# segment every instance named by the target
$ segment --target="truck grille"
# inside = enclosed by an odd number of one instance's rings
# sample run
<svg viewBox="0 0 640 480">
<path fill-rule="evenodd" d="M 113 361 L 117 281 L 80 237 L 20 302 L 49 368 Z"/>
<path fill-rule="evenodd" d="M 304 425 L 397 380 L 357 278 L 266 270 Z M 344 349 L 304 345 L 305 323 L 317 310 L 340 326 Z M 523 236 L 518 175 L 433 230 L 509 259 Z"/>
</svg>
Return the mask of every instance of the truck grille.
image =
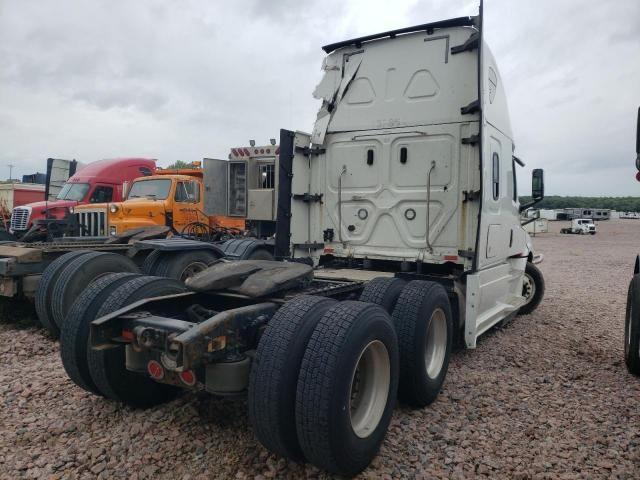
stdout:
<svg viewBox="0 0 640 480">
<path fill-rule="evenodd" d="M 76 213 L 76 217 L 80 226 L 80 236 L 86 237 L 93 236 L 107 236 L 106 215 L 106 209 L 98 209 L 84 210 Z"/>
<path fill-rule="evenodd" d="M 29 207 L 15 207 L 12 212 L 10 227 L 12 231 L 23 231 L 27 230 L 28 223 L 30 218 L 31 208 Z"/>
</svg>

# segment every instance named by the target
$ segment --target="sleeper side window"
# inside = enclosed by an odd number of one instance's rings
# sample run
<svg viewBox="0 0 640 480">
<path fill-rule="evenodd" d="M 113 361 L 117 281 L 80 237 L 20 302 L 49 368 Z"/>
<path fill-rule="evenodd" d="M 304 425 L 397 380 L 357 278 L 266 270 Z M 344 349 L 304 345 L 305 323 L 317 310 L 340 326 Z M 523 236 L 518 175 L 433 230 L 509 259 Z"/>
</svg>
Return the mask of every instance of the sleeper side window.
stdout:
<svg viewBox="0 0 640 480">
<path fill-rule="evenodd" d="M 500 193 L 500 166 L 499 157 L 498 153 L 494 152 L 492 158 L 492 185 L 493 199 L 498 200 Z"/>
<path fill-rule="evenodd" d="M 516 164 L 514 159 L 512 162 L 513 188 L 513 201 L 518 203 L 517 185 Z"/>
</svg>

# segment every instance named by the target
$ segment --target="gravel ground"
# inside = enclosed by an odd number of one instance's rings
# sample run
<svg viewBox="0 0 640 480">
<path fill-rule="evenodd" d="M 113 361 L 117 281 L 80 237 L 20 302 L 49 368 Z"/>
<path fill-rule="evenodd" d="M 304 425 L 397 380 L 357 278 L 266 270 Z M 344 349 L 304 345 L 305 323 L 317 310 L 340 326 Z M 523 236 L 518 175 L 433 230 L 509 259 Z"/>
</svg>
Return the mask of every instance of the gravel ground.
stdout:
<svg viewBox="0 0 640 480">
<path fill-rule="evenodd" d="M 640 379 L 628 375 L 622 359 L 623 327 L 626 291 L 638 245 L 640 221 L 601 222 L 597 236 L 559 236 L 560 223 L 551 224 L 552 233 L 539 235 L 534 241 L 537 250 L 546 255 L 542 267 L 547 283 L 547 296 L 538 310 L 482 337 L 476 350 L 455 352 L 441 396 L 431 407 L 421 410 L 398 407 L 381 452 L 360 478 L 636 478 L 640 477 Z M 314 467 L 292 464 L 270 454 L 258 444 L 248 424 L 246 403 L 194 393 L 152 410 L 136 411 L 85 393 L 68 380 L 60 362 L 58 345 L 36 329 L 20 329 L 13 325 L 0 325 L 0 478 L 274 478 L 327 477 Z"/>
</svg>

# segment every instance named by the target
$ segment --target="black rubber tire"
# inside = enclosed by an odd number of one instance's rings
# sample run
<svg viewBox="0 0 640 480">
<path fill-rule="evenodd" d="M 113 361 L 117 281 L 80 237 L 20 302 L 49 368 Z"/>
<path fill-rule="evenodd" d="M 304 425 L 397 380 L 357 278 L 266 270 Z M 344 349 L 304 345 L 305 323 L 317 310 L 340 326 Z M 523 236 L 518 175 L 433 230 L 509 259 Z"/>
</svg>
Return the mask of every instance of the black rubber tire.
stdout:
<svg viewBox="0 0 640 480">
<path fill-rule="evenodd" d="M 155 275 L 185 281 L 190 275 L 184 271 L 194 265 L 203 270 L 220 258 L 217 254 L 209 250 L 193 250 L 195 251 L 175 252 L 163 252 L 155 262 L 153 270 Z"/>
<path fill-rule="evenodd" d="M 377 277 L 367 283 L 360 296 L 359 301 L 373 303 L 382 306 L 391 315 L 398 299 L 407 281 L 398 278 L 390 277 Z"/>
<path fill-rule="evenodd" d="M 54 284 L 51 299 L 51 309 L 53 322 L 59 330 L 64 322 L 69 310 L 74 302 L 91 282 L 104 275 L 111 273 L 140 273 L 139 267 L 130 259 L 122 254 L 102 252 L 91 252 L 74 259 L 61 272 L 58 279 Z"/>
<path fill-rule="evenodd" d="M 92 253 L 88 250 L 80 250 L 66 253 L 52 261 L 45 269 L 37 286 L 35 294 L 35 307 L 38 319 L 40 323 L 54 338 L 58 338 L 61 333 L 53 320 L 53 316 L 51 308 L 51 297 L 54 285 L 59 277 L 61 272 L 66 268 L 71 261 L 85 254 Z"/>
<path fill-rule="evenodd" d="M 636 274 L 630 282 L 628 290 L 625 320 L 625 334 L 624 339 L 625 343 L 624 348 L 625 362 L 630 373 L 640 376 L 640 275 Z"/>
<path fill-rule="evenodd" d="M 141 275 L 132 273 L 114 273 L 102 277 L 91 283 L 82 293 L 73 304 L 61 329 L 60 342 L 60 349 L 63 366 L 69 377 L 76 385 L 91 393 L 98 395 L 103 395 L 93 381 L 89 372 L 88 359 L 90 324 L 95 319 L 100 308 L 113 291 L 126 282 Z"/>
<path fill-rule="evenodd" d="M 531 281 L 535 283 L 535 291 L 531 300 L 519 309 L 518 315 L 524 315 L 533 312 L 539 305 L 544 297 L 545 289 L 545 285 L 544 278 L 541 271 L 536 266 L 530 262 L 527 262 L 525 270 L 525 275 L 528 275 Z"/>
<path fill-rule="evenodd" d="M 90 349 L 87 356 L 90 376 L 97 388 L 104 396 L 136 408 L 145 408 L 162 403 L 176 396 L 181 390 L 176 387 L 156 382 L 148 377 L 128 371 L 125 365 L 125 346 L 102 350 L 96 350 Z M 95 318 L 101 317 L 142 299 L 171 294 L 180 293 L 186 290 L 185 286 L 177 280 L 160 277 L 141 276 L 127 281 L 112 292 L 102 305 Z"/>
<path fill-rule="evenodd" d="M 270 320 L 259 343 L 251 371 L 248 396 L 249 417 L 259 441 L 269 450 L 279 455 L 298 462 L 303 461 L 304 457 L 297 438 L 295 416 L 295 406 L 297 385 L 300 367 L 309 339 L 320 319 L 328 309 L 336 304 L 336 300 L 323 297 L 301 295 L 284 304 Z"/>
<path fill-rule="evenodd" d="M 452 349 L 454 331 L 450 301 L 444 287 L 435 282 L 415 280 L 408 283 L 403 290 L 398 301 L 392 317 L 397 332 L 400 351 L 400 372 L 399 397 L 401 401 L 415 407 L 423 407 L 432 403 L 437 397 L 445 379 Z M 425 359 L 425 351 L 427 338 L 434 312 L 439 309 L 444 313 L 447 332 L 445 349 L 441 367 L 438 374 L 433 377 L 428 374 Z"/>
<path fill-rule="evenodd" d="M 330 308 L 318 323 L 312 334 L 302 361 L 298 383 L 296 401 L 296 419 L 297 433 L 304 456 L 310 462 L 333 473 L 350 477 L 366 468 L 378 452 L 387 430 L 395 406 L 398 381 L 398 351 L 397 338 L 388 313 L 380 306 L 365 302 L 345 301 Z M 380 341 L 386 349 L 389 366 L 389 387 L 380 420 L 367 436 L 357 437 L 351 423 L 351 389 L 355 371 L 362 352 L 372 341 Z"/>
<path fill-rule="evenodd" d="M 273 254 L 266 249 L 264 248 L 259 248 L 255 250 L 247 257 L 247 260 L 268 260 L 272 261 L 275 259 Z"/>
<path fill-rule="evenodd" d="M 155 275 L 155 269 L 160 258 L 162 252 L 158 250 L 154 250 L 149 253 L 142 263 L 141 268 L 143 274 L 152 276 Z"/>
</svg>

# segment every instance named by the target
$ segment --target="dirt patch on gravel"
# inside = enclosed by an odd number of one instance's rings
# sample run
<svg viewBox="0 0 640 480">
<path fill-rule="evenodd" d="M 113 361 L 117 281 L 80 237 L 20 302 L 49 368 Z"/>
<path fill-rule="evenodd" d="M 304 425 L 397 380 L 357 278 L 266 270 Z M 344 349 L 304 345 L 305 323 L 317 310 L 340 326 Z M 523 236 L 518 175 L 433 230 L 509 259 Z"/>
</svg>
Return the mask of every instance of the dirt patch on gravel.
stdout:
<svg viewBox="0 0 640 480">
<path fill-rule="evenodd" d="M 398 407 L 381 452 L 360 478 L 638 478 L 640 470 L 640 380 L 628 374 L 622 360 L 623 328 L 626 291 L 632 272 L 634 256 L 640 249 L 640 221 L 601 222 L 596 236 L 559 235 L 560 222 L 550 223 L 553 232 L 535 237 L 534 246 L 546 256 L 541 266 L 547 283 L 547 295 L 539 309 L 483 336 L 475 350 L 455 352 L 441 396 L 431 407 L 421 410 Z M 293 464 L 268 453 L 256 440 L 248 424 L 246 403 L 242 400 L 218 399 L 202 393 L 190 393 L 168 404 L 147 411 L 133 410 L 85 393 L 68 380 L 61 365 L 58 346 L 41 331 L 0 324 L 0 478 L 22 478 L 326 478 L 325 474 L 313 467 Z"/>
</svg>

